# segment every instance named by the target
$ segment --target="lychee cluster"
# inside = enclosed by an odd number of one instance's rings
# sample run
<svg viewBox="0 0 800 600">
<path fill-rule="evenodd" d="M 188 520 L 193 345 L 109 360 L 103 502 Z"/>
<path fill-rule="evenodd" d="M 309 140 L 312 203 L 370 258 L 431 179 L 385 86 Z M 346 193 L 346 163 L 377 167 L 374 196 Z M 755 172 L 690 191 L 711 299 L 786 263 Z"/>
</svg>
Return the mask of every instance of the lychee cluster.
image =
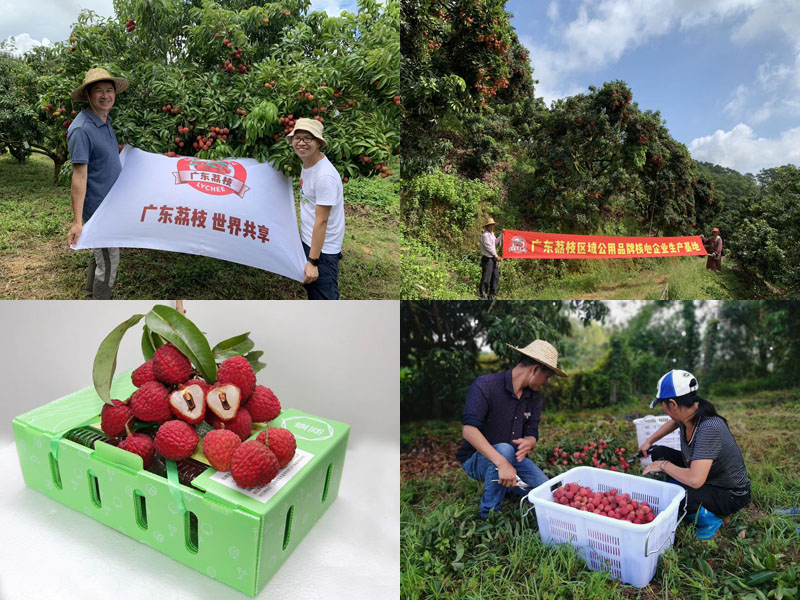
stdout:
<svg viewBox="0 0 800 600">
<path fill-rule="evenodd" d="M 628 493 L 619 494 L 617 489 L 610 489 L 605 492 L 593 491 L 589 486 L 580 486 L 576 483 L 567 483 L 553 492 L 553 501 L 566 506 L 570 506 L 579 510 L 630 522 L 636 524 L 645 524 L 651 522 L 656 516 L 652 509 L 646 501 L 639 502 L 635 499 L 631 499 Z"/>
<path fill-rule="evenodd" d="M 256 439 L 244 442 L 229 430 L 216 430 L 208 433 L 203 440 L 203 453 L 215 469 L 222 471 L 230 471 L 235 482 L 241 487 L 254 487 L 266 485 L 276 477 L 280 469 L 286 467 L 295 455 L 296 443 L 294 435 L 286 429 L 269 427 L 258 434 Z"/>
<path fill-rule="evenodd" d="M 264 423 L 275 419 L 281 411 L 280 402 L 270 389 L 256 383 L 255 372 L 245 357 L 238 356 L 222 361 L 217 372 L 217 381 L 212 384 L 199 377 L 188 358 L 175 345 L 167 344 L 156 349 L 153 357 L 132 372 L 132 383 L 138 388 L 126 401 L 112 400 L 113 404 L 104 406 L 101 415 L 101 428 L 111 438 L 125 438 L 118 442 L 119 447 L 142 456 L 145 468 L 151 463 L 155 452 L 169 460 L 180 461 L 193 455 L 200 440 L 198 427 L 213 428 L 203 439 L 203 450 L 210 463 L 219 470 L 231 470 L 234 451 L 250 437 L 253 423 Z M 233 478 L 239 477 L 245 482 L 260 481 L 271 471 L 256 461 L 246 460 L 236 470 Z M 133 426 L 139 422 L 159 425 L 154 438 L 143 432 L 132 433 Z M 286 458 L 289 442 L 277 443 L 278 433 L 272 443 L 280 445 L 275 465 Z M 266 449 L 267 442 L 258 442 Z"/>
</svg>

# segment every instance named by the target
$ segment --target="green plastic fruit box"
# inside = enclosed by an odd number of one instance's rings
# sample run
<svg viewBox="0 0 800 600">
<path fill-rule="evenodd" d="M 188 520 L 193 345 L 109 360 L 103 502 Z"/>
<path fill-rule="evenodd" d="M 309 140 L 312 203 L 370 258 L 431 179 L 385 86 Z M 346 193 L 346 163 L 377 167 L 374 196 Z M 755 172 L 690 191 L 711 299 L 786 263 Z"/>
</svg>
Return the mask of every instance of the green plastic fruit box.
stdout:
<svg viewBox="0 0 800 600">
<path fill-rule="evenodd" d="M 228 475 L 210 468 L 192 481 L 193 488 L 144 470 L 139 456 L 99 441 L 93 449 L 62 437 L 65 433 L 98 417 L 103 404 L 93 388 L 87 388 L 16 417 L 12 424 L 24 480 L 28 486 L 193 568 L 250 596 L 256 596 L 337 496 L 342 474 L 350 426 L 286 408 L 270 425 L 288 428 L 297 438 L 297 455 L 268 486 L 239 491 Z M 135 390 L 128 373 L 117 375 L 112 386 L 112 398 L 126 398 Z"/>
</svg>

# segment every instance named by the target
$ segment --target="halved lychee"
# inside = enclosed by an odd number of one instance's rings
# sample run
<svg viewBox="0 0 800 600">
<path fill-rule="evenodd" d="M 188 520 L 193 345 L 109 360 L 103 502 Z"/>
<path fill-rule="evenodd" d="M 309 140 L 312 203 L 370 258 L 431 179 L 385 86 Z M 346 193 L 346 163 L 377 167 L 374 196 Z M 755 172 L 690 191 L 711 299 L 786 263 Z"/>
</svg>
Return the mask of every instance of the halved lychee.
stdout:
<svg viewBox="0 0 800 600">
<path fill-rule="evenodd" d="M 169 397 L 170 409 L 174 415 L 190 424 L 196 424 L 200 422 L 204 419 L 206 407 L 204 390 L 202 386 L 196 383 L 191 383 L 172 392 Z"/>
<path fill-rule="evenodd" d="M 206 404 L 211 411 L 222 421 L 228 421 L 234 418 L 238 414 L 241 399 L 241 395 L 239 387 L 233 384 L 227 383 L 217 383 L 208 389 L 206 396 Z"/>
</svg>

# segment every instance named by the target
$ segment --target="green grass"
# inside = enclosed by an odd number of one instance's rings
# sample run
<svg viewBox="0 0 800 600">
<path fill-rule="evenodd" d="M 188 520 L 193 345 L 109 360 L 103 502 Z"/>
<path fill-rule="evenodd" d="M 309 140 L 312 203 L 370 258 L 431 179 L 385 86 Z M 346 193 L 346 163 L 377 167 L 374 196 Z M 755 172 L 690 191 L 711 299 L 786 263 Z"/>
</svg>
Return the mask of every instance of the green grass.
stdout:
<svg viewBox="0 0 800 600">
<path fill-rule="evenodd" d="M 90 253 L 70 251 L 66 244 L 66 234 L 72 219 L 69 188 L 52 183 L 52 161 L 35 154 L 22 166 L 7 154 L 0 156 L 0 178 L 4 183 L 4 192 L 0 198 L 0 259 L 4 267 L 3 283 L 0 287 L 0 299 L 71 299 L 84 297 L 85 270 Z M 115 299 L 183 298 L 206 299 L 305 299 L 305 290 L 298 282 L 251 267 L 207 257 L 153 250 L 122 249 L 120 266 L 114 292 Z M 345 186 L 346 214 L 346 231 L 339 277 L 339 287 L 342 299 L 395 299 L 400 297 L 399 279 L 401 246 L 398 191 L 395 176 L 386 179 L 354 180 Z"/>
<path fill-rule="evenodd" d="M 766 392 L 735 398 L 709 398 L 727 419 L 742 450 L 752 485 L 752 502 L 719 531 L 714 541 L 704 543 L 695 539 L 690 525 L 679 525 L 674 545 L 660 558 L 654 580 L 642 590 L 621 583 L 602 572 L 589 571 L 579 557 L 568 548 L 546 548 L 541 541 L 533 512 L 523 520 L 517 499 L 507 498 L 501 512 L 482 522 L 476 515 L 483 486 L 467 477 L 449 456 L 431 458 L 432 467 L 425 474 L 401 478 L 401 597 L 408 600 L 427 598 L 580 599 L 648 599 L 799 598 L 800 582 L 799 519 L 774 515 L 774 506 L 800 506 L 800 478 L 797 467 L 800 457 L 800 394 L 798 390 Z M 545 411 L 540 428 L 542 440 L 533 459 L 541 465 L 556 443 L 612 437 L 630 448 L 636 447 L 635 427 L 626 419 L 647 412 L 643 401 L 586 411 Z M 400 430 L 405 449 L 424 447 L 429 456 L 437 448 L 432 440 L 442 441 L 442 448 L 451 448 L 460 435 L 459 423 L 405 424 Z M 403 452 L 400 473 L 405 473 L 404 463 L 413 453 Z"/>
<path fill-rule="evenodd" d="M 674 300 L 683 299 L 719 299 L 771 297 L 771 291 L 765 287 L 745 283 L 735 263 L 730 260 L 724 260 L 721 274 L 705 269 L 705 260 L 697 257 L 677 257 L 668 259 L 616 260 L 598 260 L 583 267 L 587 270 L 568 274 L 561 279 L 547 281 L 543 287 L 533 287 L 523 279 L 516 278 L 507 282 L 505 296 L 503 292 L 504 283 L 502 276 L 503 264 L 501 264 L 501 297 L 512 299 L 656 299 Z"/>
</svg>

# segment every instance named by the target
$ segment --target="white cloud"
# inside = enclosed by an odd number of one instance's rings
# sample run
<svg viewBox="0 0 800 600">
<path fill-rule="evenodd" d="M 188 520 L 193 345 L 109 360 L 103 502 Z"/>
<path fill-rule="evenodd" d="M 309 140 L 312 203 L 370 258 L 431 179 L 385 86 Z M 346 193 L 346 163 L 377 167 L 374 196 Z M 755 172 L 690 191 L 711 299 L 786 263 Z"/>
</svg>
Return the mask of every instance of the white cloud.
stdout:
<svg viewBox="0 0 800 600">
<path fill-rule="evenodd" d="M 745 104 L 749 95 L 749 87 L 740 84 L 732 94 L 732 98 L 724 108 L 725 113 L 734 118 L 738 118 L 742 115 Z"/>
<path fill-rule="evenodd" d="M 20 56 L 33 49 L 38 46 L 51 46 L 52 44 L 45 36 L 41 41 L 33 39 L 28 33 L 21 33 L 13 37 L 13 43 L 10 37 L 7 41 L 11 44 L 12 42 L 15 49 L 16 50 L 11 53 L 17 56 Z"/>
<path fill-rule="evenodd" d="M 547 14 L 553 22 L 552 36 L 562 41 L 561 48 L 539 46 L 531 39 L 520 39 L 531 52 L 531 62 L 535 70 L 535 77 L 540 80 L 536 95 L 543 95 L 547 101 L 572 93 L 574 89 L 585 90 L 585 84 L 579 85 L 573 79 L 588 69 L 600 68 L 619 60 L 622 55 L 650 42 L 655 38 L 666 35 L 676 28 L 688 28 L 706 24 L 711 21 L 724 19 L 756 6 L 761 0 L 661 0 L 655 3 L 648 0 L 582 0 L 575 18 L 569 23 L 558 22 L 559 12 L 554 0 L 548 5 Z"/>
<path fill-rule="evenodd" d="M 694 139 L 689 145 L 689 151 L 694 159 L 707 161 L 737 170 L 742 173 L 756 173 L 762 169 L 788 164 L 800 165 L 800 145 L 797 141 L 800 137 L 800 127 L 786 130 L 777 138 L 757 138 L 752 128 L 742 122 L 729 131 L 718 130 L 711 135 Z"/>
<path fill-rule="evenodd" d="M 766 91 L 773 91 L 782 84 L 791 78 L 793 69 L 789 65 L 780 64 L 773 67 L 769 61 L 758 66 L 757 73 L 757 83 Z"/>
<path fill-rule="evenodd" d="M 734 41 L 745 43 L 766 35 L 770 35 L 776 31 L 784 34 L 795 45 L 800 39 L 800 4 L 795 0 L 761 0 L 753 3 L 753 9 L 744 23 L 735 30 L 733 34 Z"/>
</svg>

